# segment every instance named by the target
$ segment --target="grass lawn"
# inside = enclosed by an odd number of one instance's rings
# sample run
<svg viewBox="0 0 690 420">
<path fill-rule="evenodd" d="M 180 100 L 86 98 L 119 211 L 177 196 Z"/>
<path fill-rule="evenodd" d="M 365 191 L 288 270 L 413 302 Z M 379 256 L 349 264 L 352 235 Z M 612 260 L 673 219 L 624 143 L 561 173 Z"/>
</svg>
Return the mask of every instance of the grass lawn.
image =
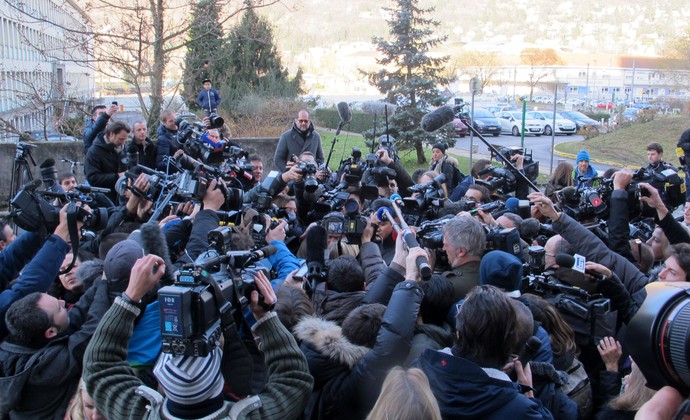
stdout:
<svg viewBox="0 0 690 420">
<path fill-rule="evenodd" d="M 632 168 L 638 168 L 646 165 L 646 148 L 649 143 L 656 142 L 661 144 L 664 148 L 664 160 L 674 165 L 679 165 L 674 152 L 681 133 L 690 127 L 690 119 L 686 116 L 658 116 L 655 120 L 645 123 L 636 123 L 629 126 L 620 128 L 610 133 L 602 134 L 582 142 L 569 142 L 556 145 L 556 150 L 564 153 L 577 154 L 580 149 L 586 149 L 592 158 L 616 163 L 622 166 L 628 166 Z"/>
</svg>

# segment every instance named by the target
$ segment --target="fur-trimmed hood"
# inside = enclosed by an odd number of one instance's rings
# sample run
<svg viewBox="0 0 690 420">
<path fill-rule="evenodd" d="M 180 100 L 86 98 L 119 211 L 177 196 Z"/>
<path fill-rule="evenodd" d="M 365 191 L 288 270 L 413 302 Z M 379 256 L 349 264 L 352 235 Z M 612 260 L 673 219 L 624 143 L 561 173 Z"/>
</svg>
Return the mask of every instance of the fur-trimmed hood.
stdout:
<svg viewBox="0 0 690 420">
<path fill-rule="evenodd" d="M 298 339 L 332 362 L 345 365 L 350 369 L 371 349 L 353 344 L 342 334 L 341 327 L 331 321 L 327 321 L 317 317 L 305 317 L 294 327 L 294 333 Z"/>
</svg>

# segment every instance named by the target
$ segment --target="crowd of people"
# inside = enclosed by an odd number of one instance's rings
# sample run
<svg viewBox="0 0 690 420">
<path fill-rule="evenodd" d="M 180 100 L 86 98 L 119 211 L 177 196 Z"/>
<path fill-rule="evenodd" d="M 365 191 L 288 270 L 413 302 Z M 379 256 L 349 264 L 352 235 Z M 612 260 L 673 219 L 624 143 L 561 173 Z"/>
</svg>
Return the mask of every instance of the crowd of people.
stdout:
<svg viewBox="0 0 690 420">
<path fill-rule="evenodd" d="M 685 398 L 681 390 L 647 388 L 644 372 L 656 367 L 630 357 L 638 343 L 626 341 L 627 326 L 645 300 L 648 283 L 690 281 L 690 198 L 679 221 L 654 182 L 637 182 L 629 169 L 598 175 L 586 150 L 579 151 L 575 166 L 561 162 L 542 191 L 531 190 L 522 153 L 509 154 L 509 170 L 496 171 L 489 160 L 478 160 L 464 176 L 442 142 L 433 145 L 431 165 L 409 175 L 390 147 L 377 150 L 374 164 L 352 161 L 336 172 L 325 168 L 321 141 L 307 110 L 299 110 L 292 127 L 281 136 L 275 151 L 273 174 L 265 175 L 262 157 L 248 155 L 242 207 L 234 224 L 224 224 L 228 187 L 223 177 L 211 180 L 200 199 L 183 203 L 152 221 L 158 202 L 148 194 L 152 180 L 143 173 L 134 178 L 125 174 L 132 155 L 145 167 L 170 172 L 173 158 L 182 170 L 199 164 L 200 156 L 190 156 L 178 139 L 176 112 L 162 111 L 155 143 L 149 137 L 145 120 L 132 126 L 113 120 L 117 105 L 95 107 L 84 135 L 86 179 L 91 186 L 108 188 L 109 194 L 96 194 L 88 205 L 108 208 L 107 224 L 95 232 L 69 216 L 75 205 L 91 211 L 84 201 L 63 203 L 53 232 L 14 232 L 10 223 L 0 227 L 0 418 L 294 419 L 635 418 L 672 418 Z M 231 230 L 229 251 L 261 250 L 250 268 L 207 269 L 215 276 L 239 284 L 253 283 L 246 305 L 232 304 L 238 316 L 228 317 L 217 291 L 218 323 L 201 334 L 211 347 L 202 354 L 176 353 L 163 345 L 167 318 L 162 322 L 158 290 L 173 283 L 177 273 L 203 261 L 213 247 L 208 233 L 224 226 Z M 610 216 L 573 214 L 567 206 L 568 197 L 599 185 L 612 186 L 607 201 Z M 215 112 L 221 98 L 206 79 L 197 101 L 208 117 Z M 647 149 L 649 174 L 674 168 L 663 160 L 663 147 L 653 142 Z M 78 187 L 78 176 L 69 172 L 57 178 L 66 193 Z M 231 142 L 225 130 L 208 127 L 203 134 L 211 140 Z M 646 223 L 649 235 L 632 235 L 631 223 Z M 639 201 L 630 200 L 631 183 L 640 191 Z M 160 248 L 150 245 L 159 237 Z M 690 144 L 690 129 L 683 135 Z"/>
</svg>

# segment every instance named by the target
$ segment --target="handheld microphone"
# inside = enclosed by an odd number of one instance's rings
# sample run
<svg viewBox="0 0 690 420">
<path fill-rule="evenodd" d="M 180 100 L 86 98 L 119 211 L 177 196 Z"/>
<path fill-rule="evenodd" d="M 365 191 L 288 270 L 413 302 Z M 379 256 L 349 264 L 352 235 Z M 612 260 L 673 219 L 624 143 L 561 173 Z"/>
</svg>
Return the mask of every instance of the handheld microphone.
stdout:
<svg viewBox="0 0 690 420">
<path fill-rule="evenodd" d="M 535 336 L 531 336 L 525 344 L 518 357 L 518 359 L 521 363 L 523 367 L 531 361 L 536 355 L 540 348 L 542 343 L 540 339 Z"/>
<path fill-rule="evenodd" d="M 573 256 L 564 253 L 560 253 L 555 256 L 555 261 L 560 267 L 569 268 L 584 274 L 587 274 L 593 277 L 598 281 L 604 281 L 608 279 L 608 277 L 600 273 L 596 272 L 592 270 L 585 269 L 585 258 L 579 255 Z"/>
<path fill-rule="evenodd" d="M 319 224 L 308 229 L 306 235 L 307 247 L 306 260 L 308 271 L 306 277 L 312 292 L 316 290 L 316 281 L 325 281 L 325 253 L 327 249 L 327 232 L 325 228 Z"/>
<path fill-rule="evenodd" d="M 401 195 L 396 193 L 397 194 L 392 194 L 389 199 L 390 200 L 400 207 L 404 207 L 405 205 L 404 201 Z"/>
<path fill-rule="evenodd" d="M 85 194 L 93 192 L 102 193 L 109 193 L 111 189 L 107 188 L 103 188 L 91 186 L 89 185 L 80 184 L 74 187 L 76 188 L 74 189 Z"/>
<path fill-rule="evenodd" d="M 422 118 L 420 126 L 426 132 L 433 132 L 439 129 L 447 124 L 452 122 L 455 118 L 455 114 L 453 110 L 450 106 L 443 106 L 427 114 Z"/>
<path fill-rule="evenodd" d="M 420 247 L 419 243 L 414 235 L 406 224 L 394 202 L 393 201 L 393 206 L 400 221 L 400 224 L 397 223 L 391 213 L 390 208 L 383 206 L 377 212 L 377 218 L 382 221 L 389 221 L 396 232 L 405 242 L 407 248 Z M 421 278 L 426 281 L 430 279 L 432 274 L 432 271 L 427 258 L 419 255 L 416 260 L 416 264 L 420 273 Z"/>
</svg>

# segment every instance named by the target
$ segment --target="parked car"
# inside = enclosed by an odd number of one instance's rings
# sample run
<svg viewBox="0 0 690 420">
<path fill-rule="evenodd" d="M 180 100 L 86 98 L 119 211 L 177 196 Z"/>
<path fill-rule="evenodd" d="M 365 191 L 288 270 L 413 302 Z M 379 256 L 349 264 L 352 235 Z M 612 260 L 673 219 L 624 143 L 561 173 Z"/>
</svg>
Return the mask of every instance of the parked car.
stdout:
<svg viewBox="0 0 690 420">
<path fill-rule="evenodd" d="M 651 109 L 651 105 L 649 102 L 643 101 L 645 102 L 638 102 L 633 105 L 634 108 L 641 109 Z"/>
<path fill-rule="evenodd" d="M 58 132 L 52 131 L 34 130 L 32 131 L 25 131 L 24 133 L 30 136 L 33 140 L 38 141 L 46 141 L 53 142 L 64 141 L 62 142 L 71 141 L 78 141 L 78 139 L 72 136 L 69 136 Z"/>
<path fill-rule="evenodd" d="M 457 117 L 452 121 L 452 123 L 454 127 L 454 135 L 464 138 L 468 133 L 469 129 L 468 130 L 468 126 L 463 123 L 462 119 L 461 119 Z"/>
<path fill-rule="evenodd" d="M 501 132 L 501 125 L 498 119 L 490 112 L 486 109 L 482 108 L 474 108 L 474 116 L 473 125 L 476 130 L 481 134 L 491 134 L 495 137 L 499 136 Z M 466 123 L 468 121 L 462 121 Z"/>
<path fill-rule="evenodd" d="M 570 120 L 567 119 L 558 113 L 555 114 L 556 118 L 555 125 L 553 125 L 554 117 L 554 113 L 550 111 L 531 111 L 526 114 L 533 119 L 540 121 L 543 125 L 543 134 L 549 137 L 553 133 L 570 135 L 574 134 L 577 130 L 576 124 Z M 555 130 L 552 128 L 555 127 Z"/>
<path fill-rule="evenodd" d="M 622 114 L 625 121 L 635 121 L 639 118 L 639 114 L 640 110 L 636 108 L 626 108 L 623 112 Z"/>
<path fill-rule="evenodd" d="M 613 109 L 614 107 L 614 103 L 611 101 L 599 101 L 596 106 L 596 108 L 601 109 Z"/>
<path fill-rule="evenodd" d="M 576 98 L 571 98 L 566 101 L 566 104 L 569 104 L 576 107 L 581 107 L 585 105 L 586 103 L 586 101 L 582 99 Z"/>
<path fill-rule="evenodd" d="M 514 112 L 503 112 L 497 115 L 497 117 L 501 125 L 501 132 L 511 133 L 512 135 L 517 136 L 521 135 L 522 119 L 522 112 L 512 111 Z M 542 136 L 544 127 L 541 122 L 533 119 L 526 115 L 525 120 L 525 134 L 532 134 L 536 136 Z"/>
<path fill-rule="evenodd" d="M 578 130 L 585 126 L 589 126 L 598 127 L 600 126 L 599 122 L 588 117 L 580 112 L 574 111 L 565 111 L 560 114 L 575 123 Z"/>
<path fill-rule="evenodd" d="M 515 107 L 511 105 L 496 105 L 492 106 L 488 106 L 485 108 L 491 112 L 491 113 L 495 115 L 501 112 L 508 111 L 517 111 L 519 110 Z"/>
</svg>

